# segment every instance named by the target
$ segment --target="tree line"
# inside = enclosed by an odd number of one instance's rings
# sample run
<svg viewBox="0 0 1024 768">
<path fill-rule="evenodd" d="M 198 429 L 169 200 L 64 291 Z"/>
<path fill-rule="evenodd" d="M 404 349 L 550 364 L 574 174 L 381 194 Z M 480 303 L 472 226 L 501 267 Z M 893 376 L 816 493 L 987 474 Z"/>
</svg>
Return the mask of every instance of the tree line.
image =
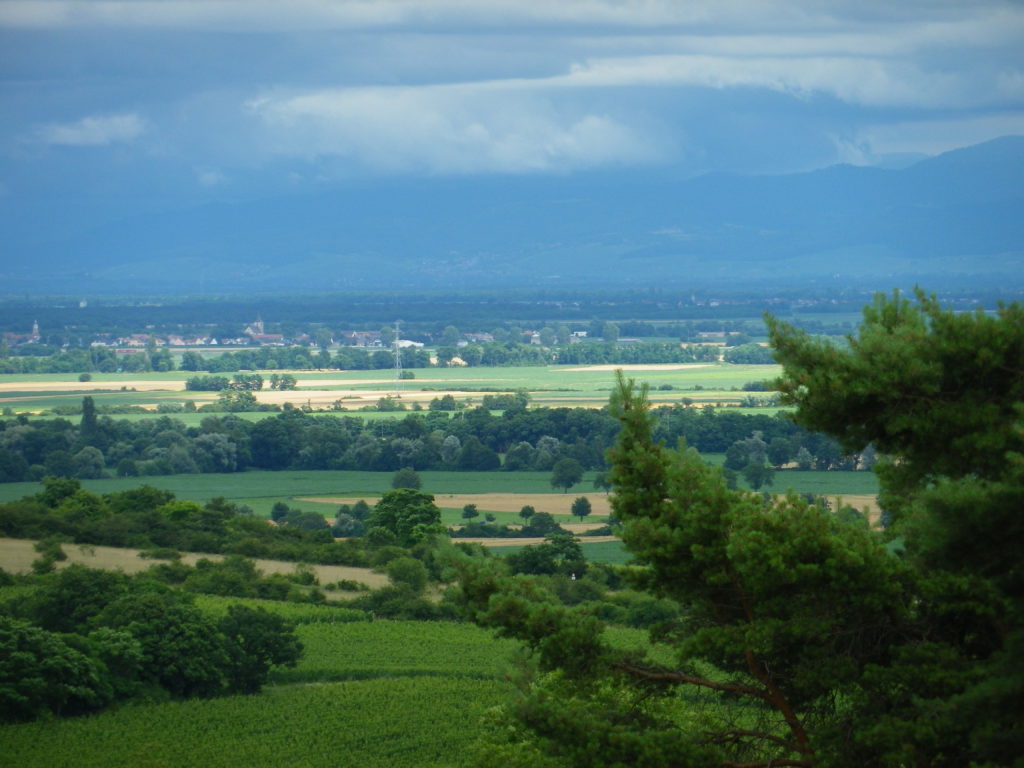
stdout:
<svg viewBox="0 0 1024 768">
<path fill-rule="evenodd" d="M 612 446 L 620 425 L 606 409 L 525 407 L 521 398 L 509 397 L 501 403 L 511 406 L 498 416 L 484 407 L 456 411 L 432 410 L 413 412 L 398 420 L 366 420 L 353 415 L 313 414 L 292 407 L 254 423 L 231 414 L 211 414 L 194 427 L 169 415 L 134 421 L 98 414 L 91 397 L 84 398 L 80 423 L 65 418 L 31 419 L 24 415 L 0 420 L 0 482 L 32 481 L 51 476 L 91 479 L 109 476 L 136 476 L 297 469 L 392 471 L 408 466 L 416 470 L 515 471 L 548 471 L 562 458 L 573 458 L 586 470 L 606 469 L 605 451 Z M 796 461 L 804 469 L 866 469 L 870 465 L 861 458 L 844 455 L 835 439 L 801 428 L 783 415 L 746 415 L 735 409 L 676 405 L 654 408 L 656 438 L 674 446 L 679 440 L 709 454 L 731 451 L 729 462 L 738 461 L 737 471 L 752 463 L 780 468 Z M 228 394 L 244 395 L 246 391 L 227 389 Z"/>
<path fill-rule="evenodd" d="M 332 351 L 326 347 L 292 346 L 269 346 L 203 355 L 193 350 L 185 351 L 177 362 L 168 348 L 151 346 L 125 351 L 102 347 L 76 349 L 31 345 L 19 348 L 20 355 L 0 354 L 0 374 L 65 373 L 165 372 L 175 370 L 216 373 L 261 370 L 381 370 L 394 368 L 394 350 L 339 347 Z M 653 342 L 630 343 L 589 342 L 552 347 L 510 341 L 467 344 L 463 347 L 443 346 L 436 350 L 436 365 L 448 366 L 456 359 L 469 366 L 515 366 L 684 363 L 715 362 L 724 352 L 714 345 Z M 724 350 L 726 362 L 772 364 L 770 350 L 757 344 L 746 344 Z M 400 350 L 403 369 L 427 368 L 435 364 L 426 348 L 405 347 Z"/>
</svg>

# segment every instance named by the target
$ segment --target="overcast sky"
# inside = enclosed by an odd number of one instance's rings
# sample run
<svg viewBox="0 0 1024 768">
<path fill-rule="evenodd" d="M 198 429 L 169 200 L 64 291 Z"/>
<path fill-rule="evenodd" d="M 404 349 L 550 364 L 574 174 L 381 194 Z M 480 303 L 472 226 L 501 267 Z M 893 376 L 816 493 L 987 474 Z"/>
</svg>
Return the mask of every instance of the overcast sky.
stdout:
<svg viewBox="0 0 1024 768">
<path fill-rule="evenodd" d="M 279 0 L 0 0 L 0 194 L 9 197 L 107 181 L 111 189 L 144 178 L 171 188 L 225 192 L 253 182 L 282 188 L 335 183 L 351 176 L 564 173 L 592 169 L 672 166 L 687 174 L 718 170 L 762 173 L 801 170 L 839 163 L 880 164 L 906 153 L 932 154 L 1008 134 L 1024 134 L 1024 3 L 995 0 L 795 0 Z"/>
</svg>

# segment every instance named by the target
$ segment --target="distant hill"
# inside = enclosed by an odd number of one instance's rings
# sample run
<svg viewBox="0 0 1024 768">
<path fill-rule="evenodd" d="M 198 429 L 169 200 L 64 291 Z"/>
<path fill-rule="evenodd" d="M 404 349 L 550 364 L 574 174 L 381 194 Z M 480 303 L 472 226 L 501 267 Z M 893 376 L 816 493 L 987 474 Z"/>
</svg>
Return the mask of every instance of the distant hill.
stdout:
<svg viewBox="0 0 1024 768">
<path fill-rule="evenodd" d="M 901 169 L 837 166 L 806 173 L 772 176 L 709 175 L 685 180 L 662 170 L 543 176 L 356 181 L 313 195 L 286 195 L 233 204 L 209 203 L 133 215 L 126 205 L 121 219 L 92 228 L 72 217 L 50 216 L 47 227 L 11 227 L 0 272 L 7 293 L 266 291 L 528 286 L 678 286 L 853 281 L 889 286 L 896 280 L 917 280 L 930 287 L 938 280 L 975 281 L 979 284 L 1024 284 L 1024 136 L 1010 136 L 930 158 Z"/>
</svg>

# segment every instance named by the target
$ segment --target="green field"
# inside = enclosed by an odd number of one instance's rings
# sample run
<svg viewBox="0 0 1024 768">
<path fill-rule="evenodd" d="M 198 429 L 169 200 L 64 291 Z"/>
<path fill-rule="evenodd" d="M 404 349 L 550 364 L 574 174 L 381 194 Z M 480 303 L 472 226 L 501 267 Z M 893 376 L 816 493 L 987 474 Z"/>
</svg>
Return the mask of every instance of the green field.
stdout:
<svg viewBox="0 0 1024 768">
<path fill-rule="evenodd" d="M 463 765 L 466 751 L 476 738 L 483 712 L 505 700 L 511 686 L 504 681 L 444 676 L 416 676 L 271 687 L 260 695 L 129 706 L 92 717 L 0 727 L 0 766 L 12 768 L 230 768 L 278 768 L 285 765 L 306 768 L 410 768 Z"/>
<path fill-rule="evenodd" d="M 415 379 L 401 381 L 399 391 L 426 404 L 434 392 L 457 391 L 460 399 L 470 405 L 479 404 L 488 392 L 527 390 L 536 404 L 552 406 L 578 406 L 597 407 L 605 404 L 614 385 L 615 371 L 605 367 L 541 366 L 533 367 L 415 368 Z M 41 411 L 64 405 L 76 405 L 85 394 L 93 396 L 98 406 L 138 405 L 152 407 L 161 402 L 211 402 L 215 393 L 185 392 L 185 381 L 196 373 L 179 371 L 168 373 L 93 374 L 92 382 L 78 383 L 78 374 L 7 374 L 0 376 L 0 408 L 11 408 L 15 413 Z M 781 371 L 776 365 L 736 365 L 721 363 L 685 368 L 669 365 L 625 369 L 628 376 L 651 385 L 651 400 L 656 403 L 674 403 L 687 396 L 696 404 L 732 403 L 745 394 L 739 391 L 745 383 L 773 378 Z M 394 392 L 395 386 L 390 369 L 366 371 L 302 371 L 295 374 L 303 385 L 287 399 L 298 407 L 307 401 L 310 390 L 337 390 L 341 399 L 343 391 L 366 392 Z M 362 415 L 359 401 L 352 401 L 350 413 Z M 197 424 L 203 415 L 194 413 L 187 418 Z M 404 411 L 382 414 L 387 418 L 404 415 Z M 266 379 L 273 372 L 262 372 Z"/>
<path fill-rule="evenodd" d="M 326 471 L 289 471 L 262 471 L 222 474 L 191 474 L 126 478 L 112 478 L 80 481 L 83 487 L 100 494 L 125 490 L 145 484 L 171 491 L 179 498 L 203 502 L 215 497 L 223 497 L 237 502 L 286 500 L 302 496 L 340 496 L 381 495 L 391 489 L 392 472 Z M 430 493 L 551 493 L 550 472 L 479 472 L 425 471 L 419 473 L 423 484 L 422 491 Z M 40 483 L 25 482 L 0 484 L 0 502 L 13 500 L 40 491 L 42 487 Z M 587 473 L 581 483 L 572 490 L 592 492 L 593 473 Z"/>
<path fill-rule="evenodd" d="M 508 699 L 514 688 L 506 677 L 513 669 L 519 652 L 515 641 L 498 639 L 476 625 L 445 622 L 387 621 L 336 623 L 309 620 L 296 627 L 306 652 L 296 668 L 276 670 L 263 694 L 172 702 L 131 704 L 89 717 L 0 726 L 0 766 L 15 768 L 182 768 L 193 766 L 275 768 L 279 766 L 377 768 L 467 765 L 485 713 Z M 618 647 L 646 647 L 645 631 L 610 627 L 607 638 Z M 298 606 L 257 601 L 294 619 L 334 610 L 320 606 Z M 217 615 L 231 599 L 199 597 L 202 610 Z"/>
<path fill-rule="evenodd" d="M 490 632 L 474 625 L 446 622 L 379 621 L 340 624 L 310 623 L 298 627 L 298 634 L 306 649 L 305 655 L 296 668 L 275 670 L 271 681 L 280 684 L 355 680 L 386 677 L 421 677 L 425 676 L 500 680 L 509 670 L 518 645 L 513 641 L 495 638 Z"/>
<path fill-rule="evenodd" d="M 271 685 L 260 695 L 127 706 L 90 717 L 0 727 L 0 766 L 15 768 L 182 768 L 195 765 L 256 768 L 281 766 L 376 768 L 466 765 L 486 711 L 507 700 L 514 687 L 506 679 L 518 653 L 515 641 L 497 639 L 476 625 L 442 622 L 378 621 L 334 624 L 304 623 L 297 630 L 307 651 L 297 667 L 275 671 Z M 645 647 L 645 632 L 612 627 L 608 640 L 621 647 Z M 214 611 L 223 598 L 211 598 Z M 271 611 L 286 606 L 264 603 Z"/>
</svg>

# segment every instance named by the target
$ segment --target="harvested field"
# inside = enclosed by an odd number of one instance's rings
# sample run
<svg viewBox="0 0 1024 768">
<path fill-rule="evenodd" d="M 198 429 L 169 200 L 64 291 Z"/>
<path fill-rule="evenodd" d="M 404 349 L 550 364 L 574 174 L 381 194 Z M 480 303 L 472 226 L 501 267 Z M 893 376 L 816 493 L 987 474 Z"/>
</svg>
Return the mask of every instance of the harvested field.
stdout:
<svg viewBox="0 0 1024 768">
<path fill-rule="evenodd" d="M 605 364 L 561 369 L 567 372 L 584 372 L 588 371 L 599 372 L 605 372 L 618 370 L 629 371 L 669 371 L 697 369 L 711 367 L 712 363 L 689 363 L 685 364 Z"/>
<path fill-rule="evenodd" d="M 585 496 L 591 503 L 593 515 L 606 516 L 611 513 L 610 498 L 602 492 L 573 494 L 570 489 L 570 493 L 560 494 L 526 493 L 434 494 L 437 506 L 444 508 L 461 508 L 468 504 L 475 504 L 480 512 L 518 512 L 523 506 L 530 505 L 538 512 L 544 512 L 555 515 L 571 515 L 571 505 L 578 496 Z M 361 499 L 372 505 L 376 502 L 378 497 L 302 497 L 295 500 L 314 503 L 337 504 L 352 504 Z"/>
<path fill-rule="evenodd" d="M 116 381 L 8 381 L 0 382 L 0 392 L 74 392 L 97 391 L 119 392 L 124 390 L 145 391 L 185 391 L 185 381 L 165 380 L 161 381 L 151 380 L 118 380 Z"/>
<path fill-rule="evenodd" d="M 62 545 L 68 559 L 56 564 L 58 568 L 77 563 L 91 567 L 112 570 L 119 570 L 129 574 L 143 571 L 162 561 L 138 557 L 139 550 L 101 546 L 66 544 Z M 31 563 L 40 556 L 34 549 L 35 541 L 19 539 L 0 538 L 0 567 L 9 572 L 26 573 L 31 572 Z M 388 576 L 367 569 L 342 566 L 311 564 L 310 568 L 315 572 L 321 584 L 345 580 L 359 581 L 375 588 L 389 584 Z M 297 563 L 259 559 L 254 559 L 257 568 L 268 574 L 276 573 L 289 574 L 295 572 Z M 180 561 L 193 566 L 199 559 L 220 560 L 222 556 L 214 554 L 183 553 Z"/>
<path fill-rule="evenodd" d="M 484 537 L 478 538 L 474 537 L 468 538 L 461 538 L 452 539 L 453 542 L 460 542 L 477 543 L 486 546 L 498 547 L 513 546 L 526 546 L 542 544 L 547 540 L 543 538 L 502 538 Z M 615 536 L 592 536 L 578 539 L 576 540 L 581 543 L 606 543 L 620 540 Z"/>
<path fill-rule="evenodd" d="M 880 517 L 880 511 L 877 496 L 873 495 L 856 494 L 849 494 L 845 495 L 827 495 L 833 509 L 837 509 L 840 503 L 844 506 L 850 506 L 862 512 L 866 509 L 869 518 L 873 524 L 878 524 Z"/>
<path fill-rule="evenodd" d="M 259 402 L 280 405 L 286 402 L 299 403 L 310 403 L 316 405 L 329 405 L 338 400 L 343 400 L 343 405 L 356 407 L 375 404 L 379 399 L 395 395 L 394 387 L 389 389 L 369 390 L 341 389 L 263 390 L 253 393 Z M 415 402 L 425 404 L 436 398 L 450 394 L 456 398 L 479 397 L 479 393 L 454 390 L 439 390 L 419 391 L 409 388 L 400 391 L 401 401 L 408 403 Z"/>
</svg>

